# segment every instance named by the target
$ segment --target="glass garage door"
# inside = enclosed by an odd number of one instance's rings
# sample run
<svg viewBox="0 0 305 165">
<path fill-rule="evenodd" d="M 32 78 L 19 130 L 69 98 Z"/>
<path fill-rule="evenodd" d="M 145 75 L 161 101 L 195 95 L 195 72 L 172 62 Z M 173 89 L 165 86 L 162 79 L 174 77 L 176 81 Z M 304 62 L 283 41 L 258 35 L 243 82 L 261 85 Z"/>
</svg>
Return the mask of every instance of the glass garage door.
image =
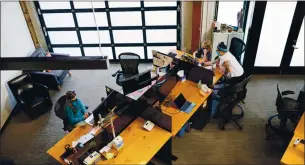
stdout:
<svg viewBox="0 0 305 165">
<path fill-rule="evenodd" d="M 165 52 L 171 49 L 180 49 L 180 2 L 145 2 L 141 1 L 127 2 L 73 2 L 35 2 L 35 4 L 49 50 L 56 53 L 67 53 L 73 56 L 107 56 L 112 61 L 117 61 L 120 53 L 125 52 L 133 52 L 140 56 L 142 61 L 150 61 L 152 58 L 151 50 L 154 49 Z M 101 51 L 98 47 L 101 46 Z M 94 9 L 93 13 L 92 5 Z M 96 26 L 98 26 L 99 32 Z"/>
</svg>

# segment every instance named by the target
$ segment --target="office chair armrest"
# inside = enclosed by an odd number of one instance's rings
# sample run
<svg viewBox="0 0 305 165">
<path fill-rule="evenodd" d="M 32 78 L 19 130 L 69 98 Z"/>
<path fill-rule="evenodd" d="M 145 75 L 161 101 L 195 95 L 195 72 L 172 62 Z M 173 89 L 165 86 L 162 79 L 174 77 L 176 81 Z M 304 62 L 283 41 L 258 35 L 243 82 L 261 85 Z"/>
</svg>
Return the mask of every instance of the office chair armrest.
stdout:
<svg viewBox="0 0 305 165">
<path fill-rule="evenodd" d="M 282 94 L 282 95 L 295 94 L 295 92 L 294 91 L 286 90 L 287 91 L 283 91 Z"/>
<path fill-rule="evenodd" d="M 49 94 L 49 88 L 46 86 L 39 83 L 34 83 L 35 89 L 41 96 L 45 96 L 50 97 Z"/>
<path fill-rule="evenodd" d="M 117 75 L 118 74 L 122 72 L 119 70 L 117 71 L 113 74 L 112 73 L 112 77 L 116 77 Z"/>
<path fill-rule="evenodd" d="M 287 110 L 284 112 L 295 113 L 301 112 L 299 110 L 295 109 L 289 109 L 291 110 Z"/>
</svg>

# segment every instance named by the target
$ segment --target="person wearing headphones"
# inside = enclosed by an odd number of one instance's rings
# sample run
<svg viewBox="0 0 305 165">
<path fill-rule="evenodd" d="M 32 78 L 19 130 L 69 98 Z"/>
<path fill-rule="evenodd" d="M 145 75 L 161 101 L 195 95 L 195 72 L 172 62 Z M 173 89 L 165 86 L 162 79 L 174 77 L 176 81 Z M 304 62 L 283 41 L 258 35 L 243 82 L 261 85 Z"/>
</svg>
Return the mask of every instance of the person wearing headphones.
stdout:
<svg viewBox="0 0 305 165">
<path fill-rule="evenodd" d="M 69 124 L 74 126 L 75 125 L 80 122 L 85 120 L 89 115 L 88 111 L 87 113 L 86 110 L 86 109 L 84 105 L 80 100 L 76 98 L 76 94 L 75 91 L 68 91 L 66 94 L 67 102 L 66 100 L 65 110 L 67 117 L 69 121 Z"/>
</svg>

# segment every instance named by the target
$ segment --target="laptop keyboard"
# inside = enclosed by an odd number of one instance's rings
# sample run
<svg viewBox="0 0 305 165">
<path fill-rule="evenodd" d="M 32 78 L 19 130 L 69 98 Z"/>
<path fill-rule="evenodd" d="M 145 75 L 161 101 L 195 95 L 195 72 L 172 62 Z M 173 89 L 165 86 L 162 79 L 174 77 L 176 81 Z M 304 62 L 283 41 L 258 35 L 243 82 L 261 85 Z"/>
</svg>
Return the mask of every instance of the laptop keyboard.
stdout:
<svg viewBox="0 0 305 165">
<path fill-rule="evenodd" d="M 186 113 L 190 113 L 194 107 L 195 105 L 196 104 L 189 102 L 187 102 L 182 106 L 181 111 L 182 111 Z"/>
</svg>

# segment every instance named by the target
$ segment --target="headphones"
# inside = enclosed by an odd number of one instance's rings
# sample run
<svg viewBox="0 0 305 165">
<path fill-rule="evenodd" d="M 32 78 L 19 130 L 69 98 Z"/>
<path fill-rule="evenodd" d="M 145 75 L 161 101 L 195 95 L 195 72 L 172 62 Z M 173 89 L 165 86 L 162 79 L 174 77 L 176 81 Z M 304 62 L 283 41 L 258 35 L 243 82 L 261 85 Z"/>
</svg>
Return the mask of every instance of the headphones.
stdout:
<svg viewBox="0 0 305 165">
<path fill-rule="evenodd" d="M 75 91 L 68 91 L 66 94 L 67 100 L 71 101 L 71 99 L 75 97 L 76 95 Z M 74 97 L 73 96 L 74 94 Z"/>
</svg>

